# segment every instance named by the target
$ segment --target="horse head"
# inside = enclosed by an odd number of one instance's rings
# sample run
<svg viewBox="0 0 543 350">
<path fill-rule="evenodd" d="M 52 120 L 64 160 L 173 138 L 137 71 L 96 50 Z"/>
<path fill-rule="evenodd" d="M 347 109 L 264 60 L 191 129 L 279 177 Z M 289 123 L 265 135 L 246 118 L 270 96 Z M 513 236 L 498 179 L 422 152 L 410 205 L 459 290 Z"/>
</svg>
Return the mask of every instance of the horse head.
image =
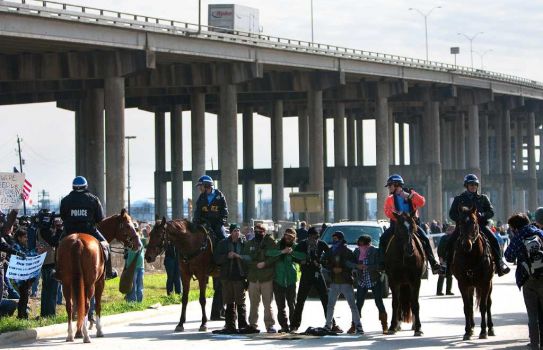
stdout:
<svg viewBox="0 0 543 350">
<path fill-rule="evenodd" d="M 399 214 L 394 212 L 394 216 L 396 217 L 396 223 L 394 231 L 394 235 L 403 248 L 404 251 L 408 256 L 412 256 L 414 252 L 412 241 L 414 235 L 417 229 L 416 218 L 415 213 L 407 213 L 403 212 Z"/>
<path fill-rule="evenodd" d="M 149 240 L 148 244 L 146 248 L 145 256 L 145 260 L 149 263 L 155 262 L 156 257 L 163 253 L 165 249 L 166 241 L 166 229 L 168 225 L 164 216 L 161 221 L 157 221 L 149 234 Z"/>
<path fill-rule="evenodd" d="M 122 242 L 124 246 L 136 251 L 141 248 L 141 242 L 131 217 L 126 210 L 123 208 L 120 213 L 110 216 L 98 224 L 98 228 L 101 233 L 103 233 L 107 241 L 110 242 L 116 239 L 117 241 Z"/>
<path fill-rule="evenodd" d="M 459 230 L 460 243 L 466 252 L 471 252 L 473 246 L 476 242 L 479 237 L 479 226 L 477 216 L 477 210 L 475 206 L 470 208 L 463 206 L 459 208 L 460 214 L 460 220 L 458 224 Z"/>
</svg>

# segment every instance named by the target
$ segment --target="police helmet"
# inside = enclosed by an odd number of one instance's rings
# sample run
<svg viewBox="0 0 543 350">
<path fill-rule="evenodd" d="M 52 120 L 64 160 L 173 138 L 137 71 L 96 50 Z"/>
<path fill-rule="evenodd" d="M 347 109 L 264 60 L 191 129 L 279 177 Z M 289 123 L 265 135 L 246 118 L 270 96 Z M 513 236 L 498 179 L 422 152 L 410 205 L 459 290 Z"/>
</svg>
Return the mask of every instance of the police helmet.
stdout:
<svg viewBox="0 0 543 350">
<path fill-rule="evenodd" d="M 74 190 L 83 190 L 88 188 L 88 184 L 86 178 L 82 176 L 76 176 L 73 181 L 72 186 Z"/>
<path fill-rule="evenodd" d="M 196 186 L 202 185 L 206 185 L 213 186 L 213 180 L 210 176 L 206 175 L 204 175 L 199 178 L 197 183 Z"/>
<path fill-rule="evenodd" d="M 385 187 L 389 186 L 391 184 L 397 184 L 401 186 L 405 185 L 404 184 L 404 181 L 402 177 L 398 174 L 394 174 L 390 176 L 389 176 L 386 183 Z"/>
<path fill-rule="evenodd" d="M 479 181 L 478 177 L 474 174 L 467 174 L 464 178 L 464 186 L 466 186 L 469 184 L 475 184 L 479 185 Z"/>
</svg>

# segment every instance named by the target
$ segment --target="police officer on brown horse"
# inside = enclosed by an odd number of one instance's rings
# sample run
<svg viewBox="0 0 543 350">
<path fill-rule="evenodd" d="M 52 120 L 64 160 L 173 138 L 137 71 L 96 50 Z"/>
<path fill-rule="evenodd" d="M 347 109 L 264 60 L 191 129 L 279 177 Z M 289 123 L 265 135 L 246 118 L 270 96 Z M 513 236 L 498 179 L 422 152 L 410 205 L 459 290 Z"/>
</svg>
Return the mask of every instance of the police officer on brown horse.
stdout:
<svg viewBox="0 0 543 350">
<path fill-rule="evenodd" d="M 464 187 L 467 189 L 462 193 L 454 198 L 449 212 L 449 216 L 456 224 L 461 218 L 460 208 L 465 207 L 469 208 L 476 207 L 479 226 L 481 231 L 489 242 L 492 251 L 497 273 L 500 277 L 507 273 L 511 270 L 503 261 L 501 255 L 501 250 L 497 239 L 488 227 L 488 220 L 494 216 L 494 211 L 489 199 L 486 195 L 478 193 L 479 183 L 479 178 L 474 174 L 467 174 L 464 178 Z M 455 229 L 454 233 L 448 239 L 446 248 L 447 256 L 447 261 L 445 266 L 451 262 L 455 243 L 459 235 L 459 230 Z"/>
<path fill-rule="evenodd" d="M 200 195 L 197 200 L 193 218 L 193 222 L 197 224 L 205 225 L 210 233 L 214 248 L 221 241 L 226 237 L 224 227 L 227 223 L 228 213 L 227 203 L 223 193 L 214 187 L 212 178 L 207 175 L 202 175 L 199 179 L 196 185 L 200 191 Z M 225 314 L 222 302 L 222 287 L 219 278 L 213 278 L 214 294 L 210 319 L 213 320 L 218 320 L 222 319 L 221 314 Z"/>
<path fill-rule="evenodd" d="M 98 230 L 96 225 L 104 219 L 103 209 L 100 200 L 93 194 L 89 192 L 86 178 L 82 176 L 77 176 L 73 181 L 72 186 L 73 190 L 68 195 L 62 199 L 60 207 L 60 214 L 63 221 L 65 230 L 62 238 L 74 233 L 85 233 L 93 236 L 99 241 L 104 251 L 106 258 L 106 279 L 117 278 L 117 272 L 112 269 L 111 258 L 111 253 L 109 244 L 102 234 Z"/>
</svg>

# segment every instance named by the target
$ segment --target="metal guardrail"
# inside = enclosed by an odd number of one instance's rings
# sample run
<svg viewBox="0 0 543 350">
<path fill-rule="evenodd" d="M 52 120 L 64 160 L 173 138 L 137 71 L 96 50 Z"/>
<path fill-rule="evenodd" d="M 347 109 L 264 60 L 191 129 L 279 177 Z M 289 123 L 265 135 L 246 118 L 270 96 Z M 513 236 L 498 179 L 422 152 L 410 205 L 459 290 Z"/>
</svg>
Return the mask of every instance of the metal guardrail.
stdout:
<svg viewBox="0 0 543 350">
<path fill-rule="evenodd" d="M 238 31 L 231 31 L 225 32 L 224 28 L 201 25 L 198 32 L 199 26 L 195 24 L 160 18 L 101 9 L 52 1 L 30 0 L 12 0 L 8 1 L 0 0 L 0 11 L 45 16 L 59 19 L 136 29 L 147 31 L 167 33 L 177 35 L 192 36 L 205 39 L 232 42 L 248 45 L 329 56 L 429 70 L 445 72 L 458 75 L 510 83 L 533 88 L 543 89 L 543 83 L 528 79 L 511 75 L 444 63 L 390 54 L 367 51 L 305 41 Z"/>
</svg>

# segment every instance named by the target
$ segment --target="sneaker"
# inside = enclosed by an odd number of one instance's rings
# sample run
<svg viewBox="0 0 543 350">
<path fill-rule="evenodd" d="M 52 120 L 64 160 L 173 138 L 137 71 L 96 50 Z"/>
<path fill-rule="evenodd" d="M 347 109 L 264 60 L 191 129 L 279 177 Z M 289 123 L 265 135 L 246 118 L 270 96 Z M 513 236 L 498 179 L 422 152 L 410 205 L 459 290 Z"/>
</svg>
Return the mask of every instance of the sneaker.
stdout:
<svg viewBox="0 0 543 350">
<path fill-rule="evenodd" d="M 211 332 L 214 334 L 238 334 L 238 332 L 236 328 L 230 327 L 225 327 L 225 328 L 219 330 L 215 330 Z"/>
<path fill-rule="evenodd" d="M 446 292 L 446 295 L 453 296 L 451 295 L 456 295 L 454 293 L 449 291 L 450 292 Z"/>
<path fill-rule="evenodd" d="M 363 335 L 364 333 L 363 329 L 361 328 L 363 327 L 359 327 L 357 328 L 356 329 L 356 334 L 359 335 Z"/>
<path fill-rule="evenodd" d="M 272 334 L 278 333 L 277 332 L 277 331 L 273 326 L 268 328 L 267 329 L 267 333 Z"/>
<path fill-rule="evenodd" d="M 442 296 L 445 294 L 442 292 L 438 292 L 437 291 L 436 296 Z"/>
<path fill-rule="evenodd" d="M 278 333 L 288 333 L 290 332 L 288 327 L 284 328 L 286 327 L 283 327 L 279 329 Z"/>
<path fill-rule="evenodd" d="M 335 332 L 336 333 L 343 333 L 344 331 L 336 324 L 337 325 L 333 325 L 331 329 L 331 331 Z"/>
<path fill-rule="evenodd" d="M 356 327 L 354 325 L 353 323 L 347 332 L 347 334 L 355 334 L 356 332 Z"/>
<path fill-rule="evenodd" d="M 239 333 L 242 334 L 255 334 L 260 333 L 260 330 L 254 327 L 249 326 L 244 328 L 239 329 Z"/>
<path fill-rule="evenodd" d="M 297 332 L 299 328 L 294 326 L 291 326 L 290 329 L 290 333 L 292 334 Z"/>
</svg>

